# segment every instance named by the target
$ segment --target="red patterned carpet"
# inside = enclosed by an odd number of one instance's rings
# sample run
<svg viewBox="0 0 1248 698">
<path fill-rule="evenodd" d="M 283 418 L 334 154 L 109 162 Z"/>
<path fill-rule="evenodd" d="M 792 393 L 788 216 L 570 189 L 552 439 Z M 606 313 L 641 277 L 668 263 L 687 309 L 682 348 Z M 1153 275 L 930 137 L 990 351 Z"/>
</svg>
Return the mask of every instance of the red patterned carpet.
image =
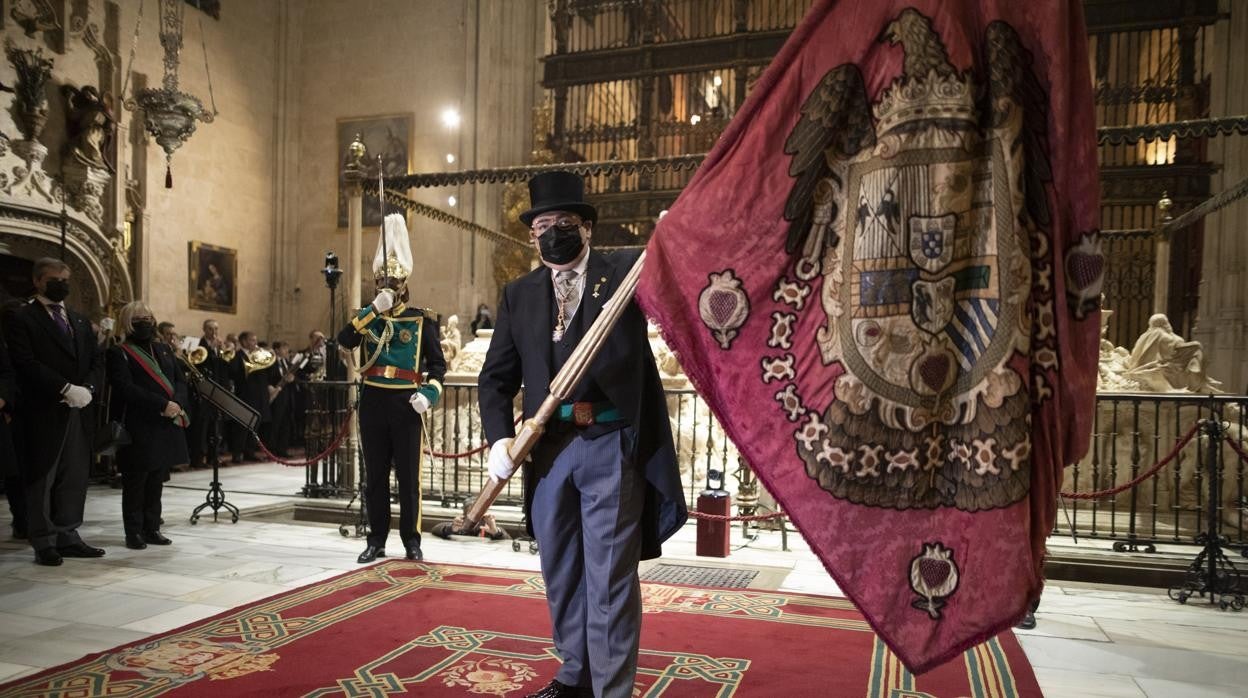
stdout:
<svg viewBox="0 0 1248 698">
<path fill-rule="evenodd" d="M 140 696 L 381 696 L 405 693 L 432 696 L 522 696 L 546 683 L 557 669 L 540 575 L 533 572 L 389 561 L 248 605 L 152 638 L 88 657 L 0 687 L 0 695 L 69 698 Z M 888 698 L 958 697 L 1007 698 L 1042 695 L 1017 640 L 1009 632 L 918 678 L 908 673 L 870 630 L 860 614 L 845 599 L 788 593 L 692 588 L 645 583 L 645 614 L 636 696 L 692 697 L 861 696 Z"/>
</svg>

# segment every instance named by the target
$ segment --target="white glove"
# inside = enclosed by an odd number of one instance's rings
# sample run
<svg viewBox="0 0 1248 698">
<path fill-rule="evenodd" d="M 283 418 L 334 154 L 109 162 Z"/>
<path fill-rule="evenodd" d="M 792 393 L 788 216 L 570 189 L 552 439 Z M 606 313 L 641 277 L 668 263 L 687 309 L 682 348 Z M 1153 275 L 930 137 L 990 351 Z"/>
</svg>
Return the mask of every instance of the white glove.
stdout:
<svg viewBox="0 0 1248 698">
<path fill-rule="evenodd" d="M 386 312 L 394 306 L 395 298 L 395 292 L 389 288 L 381 290 L 373 300 L 371 305 L 377 312 L 382 313 Z"/>
<path fill-rule="evenodd" d="M 495 442 L 491 447 L 488 460 L 488 470 L 493 481 L 500 482 L 507 480 L 516 471 L 516 466 L 509 455 L 508 450 L 512 442 L 512 438 L 504 438 Z"/>
<path fill-rule="evenodd" d="M 99 324 L 102 330 L 110 333 L 114 330 L 115 324 L 114 319 L 110 317 L 106 317 L 101 320 Z"/>
<path fill-rule="evenodd" d="M 92 399 L 92 394 L 87 388 L 75 385 L 69 385 L 63 392 L 63 402 L 71 408 L 77 409 L 85 407 L 91 403 Z"/>
<path fill-rule="evenodd" d="M 418 414 L 424 414 L 431 406 L 430 402 L 424 394 L 418 392 L 413 394 L 409 400 L 409 402 L 413 410 Z"/>
</svg>

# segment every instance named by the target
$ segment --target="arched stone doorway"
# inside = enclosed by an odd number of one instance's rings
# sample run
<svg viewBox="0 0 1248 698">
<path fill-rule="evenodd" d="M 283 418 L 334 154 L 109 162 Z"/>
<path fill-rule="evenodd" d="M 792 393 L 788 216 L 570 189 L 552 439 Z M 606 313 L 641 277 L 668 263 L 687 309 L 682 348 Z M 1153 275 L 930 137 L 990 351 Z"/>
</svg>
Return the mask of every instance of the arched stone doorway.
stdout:
<svg viewBox="0 0 1248 698">
<path fill-rule="evenodd" d="M 112 305 L 120 305 L 132 297 L 132 284 L 124 262 L 103 235 L 71 218 L 67 227 L 65 261 L 70 265 L 72 277 L 69 305 L 93 318 L 100 316 Z M 30 264 L 40 257 L 61 257 L 59 217 L 46 211 L 5 205 L 0 207 L 0 286 L 2 296 L 23 298 L 34 291 L 29 279 Z"/>
</svg>

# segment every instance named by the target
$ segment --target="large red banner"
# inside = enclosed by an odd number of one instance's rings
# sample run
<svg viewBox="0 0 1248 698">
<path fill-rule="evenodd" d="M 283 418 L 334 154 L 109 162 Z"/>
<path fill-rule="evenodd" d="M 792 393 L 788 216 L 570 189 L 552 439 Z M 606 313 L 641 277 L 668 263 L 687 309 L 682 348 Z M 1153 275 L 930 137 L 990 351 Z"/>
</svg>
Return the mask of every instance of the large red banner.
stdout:
<svg viewBox="0 0 1248 698">
<path fill-rule="evenodd" d="M 787 511 L 837 582 L 908 668 L 923 672 L 1016 623 L 1041 592 L 1045 535 L 1052 529 L 1062 468 L 1087 451 L 1094 399 L 1103 259 L 1096 236 L 1099 196 L 1092 92 L 1082 11 L 1078 0 L 829 0 L 815 5 L 762 77 L 697 174 L 661 222 L 649 246 L 638 298 L 749 463 Z"/>
</svg>

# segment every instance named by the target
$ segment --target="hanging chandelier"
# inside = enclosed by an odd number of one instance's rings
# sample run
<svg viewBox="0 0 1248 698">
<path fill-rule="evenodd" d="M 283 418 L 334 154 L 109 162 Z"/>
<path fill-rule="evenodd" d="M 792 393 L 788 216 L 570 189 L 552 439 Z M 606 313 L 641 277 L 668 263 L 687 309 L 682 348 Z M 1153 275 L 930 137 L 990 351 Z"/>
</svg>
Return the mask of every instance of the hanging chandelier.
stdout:
<svg viewBox="0 0 1248 698">
<path fill-rule="evenodd" d="M 217 114 L 203 36 L 202 19 L 200 25 L 205 67 L 212 110 L 208 112 L 199 98 L 178 89 L 179 56 L 183 43 L 183 20 L 185 5 L 184 0 L 158 0 L 160 9 L 160 40 L 164 54 L 163 63 L 164 73 L 162 87 L 138 89 L 124 102 L 128 111 L 142 111 L 144 129 L 159 144 L 166 154 L 166 188 L 172 188 L 171 164 L 173 153 L 185 143 L 196 130 L 197 121 L 211 123 Z M 142 20 L 143 5 L 141 2 L 129 61 L 132 66 Z M 127 69 L 127 82 L 131 72 Z"/>
</svg>

